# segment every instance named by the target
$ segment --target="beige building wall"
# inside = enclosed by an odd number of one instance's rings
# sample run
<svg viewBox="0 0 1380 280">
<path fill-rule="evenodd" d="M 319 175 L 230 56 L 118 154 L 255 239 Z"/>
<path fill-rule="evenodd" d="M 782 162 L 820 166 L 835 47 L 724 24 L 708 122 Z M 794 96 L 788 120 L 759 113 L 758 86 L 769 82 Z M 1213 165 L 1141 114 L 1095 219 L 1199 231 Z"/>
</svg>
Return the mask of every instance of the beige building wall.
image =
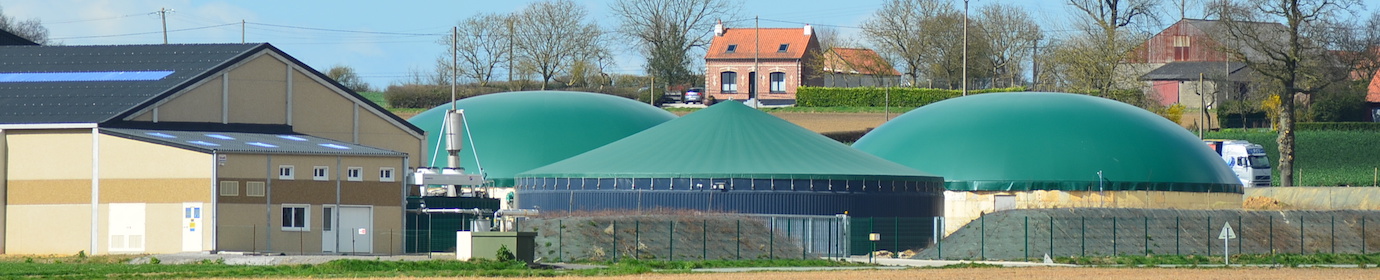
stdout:
<svg viewBox="0 0 1380 280">
<path fill-rule="evenodd" d="M 227 97 L 230 110 L 228 116 L 230 123 L 279 124 L 287 124 L 286 102 L 288 93 L 287 80 L 290 67 L 277 57 L 269 55 L 261 55 L 233 68 L 229 72 L 230 81 L 228 85 L 229 93 Z"/>
<path fill-rule="evenodd" d="M 947 236 L 986 213 L 1009 209 L 997 209 L 998 196 L 1011 197 L 1015 203 L 1013 209 L 1078 208 L 1147 208 L 1208 210 L 1213 209 L 1241 209 L 1243 195 L 1238 193 L 1212 193 L 1157 191 L 1041 191 L 1022 192 L 990 191 L 945 191 L 944 234 Z"/>
</svg>

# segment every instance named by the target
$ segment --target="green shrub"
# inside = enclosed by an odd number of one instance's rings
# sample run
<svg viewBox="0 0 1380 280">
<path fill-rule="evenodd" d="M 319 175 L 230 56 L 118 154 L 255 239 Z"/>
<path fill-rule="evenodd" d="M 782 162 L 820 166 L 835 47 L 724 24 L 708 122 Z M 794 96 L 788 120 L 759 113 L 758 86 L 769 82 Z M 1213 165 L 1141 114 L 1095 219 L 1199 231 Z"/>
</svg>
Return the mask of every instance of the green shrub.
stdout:
<svg viewBox="0 0 1380 280">
<path fill-rule="evenodd" d="M 515 255 L 504 245 L 500 245 L 500 247 L 497 251 L 495 257 L 499 262 L 510 262 L 516 260 Z"/>
<path fill-rule="evenodd" d="M 860 107 L 878 107 L 882 106 L 901 107 L 918 107 L 943 100 L 961 96 L 961 91 L 957 90 L 922 88 L 909 88 L 895 87 L 889 88 L 867 87 L 850 88 L 816 87 L 802 86 L 797 89 L 796 107 L 839 107 L 843 106 Z M 1012 87 L 969 91 L 973 94 L 996 92 L 1010 92 L 1025 91 L 1025 87 Z"/>
<path fill-rule="evenodd" d="M 1296 131 L 1325 131 L 1329 130 L 1336 131 L 1380 131 L 1380 123 L 1372 122 L 1300 122 L 1296 124 Z"/>
<path fill-rule="evenodd" d="M 450 102 L 449 89 L 441 86 L 435 85 L 405 84 L 407 85 L 390 85 L 385 92 L 384 97 L 390 105 L 395 108 L 429 108 Z"/>
</svg>

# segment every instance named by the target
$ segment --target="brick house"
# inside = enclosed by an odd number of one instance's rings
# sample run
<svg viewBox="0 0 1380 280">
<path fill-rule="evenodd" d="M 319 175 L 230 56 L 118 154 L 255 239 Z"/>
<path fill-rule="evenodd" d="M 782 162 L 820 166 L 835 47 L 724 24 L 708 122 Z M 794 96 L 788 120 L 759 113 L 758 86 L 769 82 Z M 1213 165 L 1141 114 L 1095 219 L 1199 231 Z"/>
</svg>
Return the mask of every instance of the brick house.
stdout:
<svg viewBox="0 0 1380 280">
<path fill-rule="evenodd" d="M 1148 93 L 1163 105 L 1181 104 L 1188 108 L 1212 107 L 1218 100 L 1242 98 L 1247 90 L 1246 86 L 1252 71 L 1242 63 L 1221 50 L 1228 48 L 1239 49 L 1248 56 L 1257 55 L 1252 48 L 1227 38 L 1226 26 L 1215 20 L 1183 19 L 1153 36 L 1132 51 L 1130 63 L 1150 71 L 1139 76 L 1139 80 L 1146 82 L 1149 87 Z M 1278 23 L 1260 23 L 1264 29 L 1277 28 Z M 1200 97 L 1200 89 L 1208 95 Z"/>
<path fill-rule="evenodd" d="M 719 22 L 715 27 L 715 35 L 707 51 L 705 62 L 706 67 L 705 84 L 707 94 L 718 100 L 745 100 L 755 97 L 763 101 L 780 101 L 784 103 L 793 103 L 796 97 L 796 88 L 803 85 L 814 86 L 822 85 L 821 79 L 806 75 L 811 71 L 808 60 L 819 53 L 820 46 L 809 24 L 801 28 L 726 28 Z M 758 79 L 759 72 L 766 73 L 765 79 Z"/>
</svg>

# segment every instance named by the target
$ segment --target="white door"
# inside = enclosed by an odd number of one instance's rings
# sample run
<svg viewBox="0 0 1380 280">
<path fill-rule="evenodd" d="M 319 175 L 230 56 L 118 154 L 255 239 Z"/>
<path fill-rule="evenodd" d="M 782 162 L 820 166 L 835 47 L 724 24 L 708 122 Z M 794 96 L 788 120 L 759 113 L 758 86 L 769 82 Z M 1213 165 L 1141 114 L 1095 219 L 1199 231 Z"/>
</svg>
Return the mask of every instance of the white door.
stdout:
<svg viewBox="0 0 1380 280">
<path fill-rule="evenodd" d="M 181 223 L 182 239 L 182 251 L 191 252 L 195 252 L 202 251 L 203 235 L 205 226 L 202 222 L 202 211 L 203 203 L 196 202 L 196 203 L 189 202 L 183 204 Z"/>
<path fill-rule="evenodd" d="M 142 203 L 111 203 L 108 207 L 109 222 L 108 223 L 108 250 L 112 252 L 142 252 L 145 247 L 145 212 L 146 204 Z"/>
<path fill-rule="evenodd" d="M 372 227 L 372 206 L 343 206 L 325 205 L 323 209 L 323 228 L 322 248 L 324 252 L 355 253 L 372 253 L 372 237 L 374 233 Z"/>
</svg>

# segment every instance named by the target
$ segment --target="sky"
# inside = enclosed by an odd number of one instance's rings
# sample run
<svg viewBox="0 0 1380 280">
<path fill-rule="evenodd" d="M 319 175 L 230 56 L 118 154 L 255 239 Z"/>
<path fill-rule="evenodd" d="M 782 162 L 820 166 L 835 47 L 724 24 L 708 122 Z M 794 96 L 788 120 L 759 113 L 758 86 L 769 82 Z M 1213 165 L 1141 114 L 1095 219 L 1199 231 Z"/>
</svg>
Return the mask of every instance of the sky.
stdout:
<svg viewBox="0 0 1380 280">
<path fill-rule="evenodd" d="M 352 66 L 365 81 L 378 88 L 407 80 L 412 73 L 433 71 L 437 58 L 446 50 L 439 40 L 457 23 L 478 13 L 514 13 L 535 0 L 413 0 L 381 1 L 342 0 L 247 0 L 225 1 L 171 0 L 0 0 L 4 14 L 20 19 L 38 18 L 49 30 L 50 40 L 66 45 L 163 44 L 163 26 L 157 11 L 166 8 L 167 40 L 172 44 L 267 42 L 314 68 L 322 71 L 336 65 Z M 844 36 L 859 39 L 860 25 L 885 4 L 884 0 L 753 0 L 742 2 L 742 16 L 759 18 L 761 27 L 799 27 L 806 23 L 823 28 L 832 28 Z M 969 4 L 971 9 L 994 3 L 1012 4 L 1026 9 L 1041 26 L 1049 39 L 1067 36 L 1071 28 L 1064 26 L 1073 13 L 1062 0 L 971 0 Z M 617 61 L 609 72 L 642 75 L 644 60 L 630 44 L 610 44 Z M 605 31 L 614 31 L 618 23 L 607 6 L 615 0 L 576 0 Z M 1362 15 L 1380 9 L 1380 0 L 1363 0 Z M 1190 9 L 1188 18 L 1201 14 L 1194 9 Z M 729 27 L 751 27 L 751 20 L 740 22 L 745 25 Z M 962 1 L 954 0 L 955 6 L 962 8 Z M 1174 22 L 1166 20 L 1161 25 L 1166 26 Z M 691 57 L 703 56 L 702 50 Z"/>
</svg>

